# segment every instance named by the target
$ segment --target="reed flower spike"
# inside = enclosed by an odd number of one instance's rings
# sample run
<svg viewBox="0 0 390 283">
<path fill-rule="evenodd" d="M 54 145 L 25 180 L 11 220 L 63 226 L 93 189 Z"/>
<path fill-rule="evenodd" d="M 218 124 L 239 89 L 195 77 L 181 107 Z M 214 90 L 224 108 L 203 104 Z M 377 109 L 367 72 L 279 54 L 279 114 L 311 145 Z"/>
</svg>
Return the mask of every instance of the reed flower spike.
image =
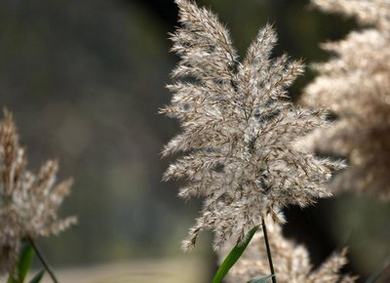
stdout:
<svg viewBox="0 0 390 283">
<path fill-rule="evenodd" d="M 279 283 L 352 283 L 356 281 L 356 277 L 341 274 L 340 270 L 347 262 L 345 249 L 338 253 L 332 255 L 318 267 L 314 269 L 310 261 L 309 253 L 305 247 L 297 244 L 283 236 L 281 226 L 268 220 L 267 228 L 269 235 L 269 244 L 273 252 L 272 256 L 276 263 L 275 268 L 275 273 Z M 264 277 L 269 274 L 269 271 L 265 248 L 262 237 L 262 233 L 257 232 L 243 255 L 228 274 L 227 283 L 247 282 L 256 277 Z"/>
<path fill-rule="evenodd" d="M 291 144 L 295 139 L 308 133 L 324 123 L 323 113 L 316 111 L 309 111 L 295 106 L 289 101 L 286 89 L 303 71 L 302 63 L 298 61 L 290 61 L 286 55 L 272 59 L 271 52 L 277 40 L 276 35 L 270 24 L 259 31 L 257 37 L 250 46 L 243 61 L 239 61 L 228 32 L 213 13 L 203 8 L 198 8 L 194 2 L 185 0 L 176 0 L 179 7 L 179 21 L 181 25 L 171 37 L 174 44 L 172 50 L 180 56 L 181 60 L 173 71 L 172 76 L 175 82 L 167 87 L 174 94 L 171 103 L 160 111 L 180 121 L 182 132 L 168 143 L 163 150 L 163 156 L 179 153 L 181 157 L 167 169 L 163 179 L 182 179 L 186 181 L 186 187 L 182 188 L 179 195 L 186 199 L 193 197 L 202 197 L 204 201 L 201 214 L 190 231 L 188 239 L 183 242 L 183 248 L 188 249 L 194 245 L 200 231 L 207 229 L 215 232 L 214 248 L 219 248 L 229 239 L 235 239 L 240 243 L 253 227 L 261 225 L 262 216 L 271 215 L 277 221 L 282 221 L 279 212 L 281 208 L 290 204 L 305 206 L 313 203 L 317 198 L 330 196 L 322 184 L 329 178 L 332 170 L 341 164 L 324 159 L 315 158 L 312 154 L 299 151 Z"/>
<path fill-rule="evenodd" d="M 56 184 L 56 175 L 58 168 L 57 162 L 53 161 L 46 162 L 41 168 L 38 174 L 33 174 L 26 169 L 27 162 L 25 151 L 19 144 L 19 137 L 12 116 L 9 112 L 5 111 L 4 118 L 0 123 L 0 275 L 6 272 L 12 272 L 23 240 L 32 239 L 42 236 L 48 236 L 59 233 L 67 228 L 76 222 L 76 217 L 70 217 L 63 219 L 58 219 L 57 212 L 64 198 L 69 194 L 72 181 L 68 180 Z"/>
<path fill-rule="evenodd" d="M 359 31 L 353 31 L 345 39 L 335 42 L 325 43 L 323 47 L 334 54 L 333 58 L 327 62 L 315 65 L 315 69 L 319 72 L 319 76 L 306 89 L 302 99 L 303 103 L 310 106 L 327 108 L 333 111 L 338 118 L 333 127 L 315 132 L 308 142 L 315 151 L 346 157 L 350 164 L 348 170 L 336 177 L 331 186 L 334 191 L 341 191 L 350 190 L 370 193 L 384 199 L 390 199 L 390 178 L 388 173 L 390 166 L 390 22 L 390 0 L 313 0 L 314 4 L 324 11 L 337 12 L 354 17 L 365 27 Z"/>
</svg>

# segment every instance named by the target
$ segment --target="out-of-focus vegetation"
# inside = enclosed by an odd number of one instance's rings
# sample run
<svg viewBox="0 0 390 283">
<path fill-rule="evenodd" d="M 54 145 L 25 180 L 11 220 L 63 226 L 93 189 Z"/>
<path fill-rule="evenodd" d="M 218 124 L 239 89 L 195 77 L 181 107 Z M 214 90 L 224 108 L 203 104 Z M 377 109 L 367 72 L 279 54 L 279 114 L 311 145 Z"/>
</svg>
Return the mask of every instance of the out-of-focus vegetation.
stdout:
<svg viewBox="0 0 390 283">
<path fill-rule="evenodd" d="M 163 254 L 172 250 L 173 239 L 179 240 L 177 224 L 184 220 L 172 207 L 183 210 L 184 205 L 174 198 L 175 191 L 160 183 L 160 176 L 164 166 L 159 160 L 159 150 L 170 125 L 155 114 L 162 101 L 168 98 L 163 92 L 163 86 L 168 76 L 169 61 L 167 54 L 166 30 L 154 16 L 135 4 L 117 1 L 40 1 L 35 3 L 22 1 L 1 1 L 0 6 L 1 15 L 0 48 L 0 80 L 1 104 L 13 111 L 24 137 L 23 144 L 28 144 L 33 160 L 39 161 L 48 156 L 60 158 L 64 176 L 73 176 L 76 181 L 68 210 L 79 214 L 79 226 L 59 239 L 46 243 L 48 256 L 62 263 L 91 262 L 110 259 Z"/>
<path fill-rule="evenodd" d="M 198 271 L 205 269 L 205 263 L 199 258 L 182 257 L 178 258 L 173 258 L 142 260 L 127 262 L 120 262 L 108 264 L 99 264 L 92 267 L 65 269 L 58 270 L 58 276 L 61 283 L 104 283 L 108 282 L 113 283 L 147 283 L 151 282 L 168 283 L 191 283 L 206 282 L 207 274 Z M 47 277 L 41 283 L 48 283 L 53 282 Z"/>
<path fill-rule="evenodd" d="M 157 114 L 158 108 L 169 101 L 170 96 L 164 88 L 176 58 L 169 53 L 170 44 L 167 33 L 173 31 L 176 20 L 176 8 L 172 1 L 164 0 L 133 1 L 129 0 L 45 0 L 37 1 L 1 0 L 0 5 L 0 104 L 13 111 L 23 137 L 21 142 L 28 145 L 32 167 L 37 168 L 39 162 L 51 156 L 61 160 L 61 177 L 73 176 L 76 180 L 71 197 L 65 204 L 65 211 L 79 215 L 79 225 L 57 238 L 39 242 L 53 265 L 71 266 L 112 261 L 137 261 L 143 258 L 170 258 L 160 266 L 171 263 L 173 256 L 180 254 L 180 239 L 184 237 L 199 207 L 194 204 L 187 205 L 175 196 L 179 184 L 159 182 L 168 161 L 158 158 L 162 146 L 176 131 L 177 123 Z M 319 205 L 303 212 L 294 208 L 287 211 L 288 221 L 287 234 L 308 243 L 314 260 L 318 262 L 336 248 L 349 244 L 351 257 L 350 269 L 365 275 L 374 270 L 390 252 L 390 229 L 388 225 L 389 205 L 363 197 L 352 197 L 347 195 L 340 199 L 321 201 Z M 274 23 L 280 39 L 275 53 L 286 52 L 296 58 L 303 58 L 307 62 L 322 60 L 328 57 L 317 45 L 326 40 L 342 38 L 354 26 L 354 22 L 334 15 L 327 15 L 307 8 L 308 1 L 270 0 L 205 0 L 198 3 L 211 7 L 231 29 L 234 42 L 242 54 L 260 26 L 268 22 Z M 208 243 L 200 243 L 195 253 L 203 255 L 207 266 L 213 267 Z M 293 95 L 298 95 L 301 88 L 313 75 L 310 71 L 293 86 Z M 199 276 L 194 282 L 203 282 Z"/>
</svg>

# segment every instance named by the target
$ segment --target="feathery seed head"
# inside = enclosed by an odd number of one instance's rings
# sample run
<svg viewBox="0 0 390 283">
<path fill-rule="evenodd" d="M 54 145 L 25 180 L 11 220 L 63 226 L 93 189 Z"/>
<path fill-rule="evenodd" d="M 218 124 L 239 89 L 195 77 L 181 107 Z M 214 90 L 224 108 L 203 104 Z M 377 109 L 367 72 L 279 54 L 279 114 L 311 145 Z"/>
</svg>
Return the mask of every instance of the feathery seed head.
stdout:
<svg viewBox="0 0 390 283">
<path fill-rule="evenodd" d="M 267 219 L 267 229 L 270 247 L 275 264 L 275 272 L 278 282 L 283 283 L 337 283 L 335 282 L 350 283 L 355 282 L 356 278 L 348 275 L 344 276 L 340 274 L 340 270 L 347 262 L 345 249 L 339 253 L 335 253 L 317 268 L 313 270 L 308 251 L 304 246 L 298 245 L 292 241 L 284 237 L 280 226 L 276 223 L 272 223 L 271 219 Z M 227 282 L 235 283 L 238 282 L 248 282 L 252 279 L 258 277 L 263 277 L 269 275 L 269 268 L 263 236 L 262 232 L 257 232 L 242 256 L 230 271 L 227 277 Z M 225 258 L 220 252 L 221 258 Z"/>
<path fill-rule="evenodd" d="M 306 89 L 302 100 L 304 104 L 316 107 L 326 107 L 333 111 L 338 118 L 334 126 L 321 130 L 309 137 L 308 142 L 314 150 L 335 155 L 344 155 L 349 161 L 351 166 L 341 174 L 335 178 L 331 186 L 334 191 L 342 191 L 350 189 L 361 192 L 369 192 L 384 199 L 390 199 L 390 180 L 387 172 L 390 166 L 390 48 L 390 0 L 374 0 L 370 1 L 356 0 L 313 0 L 313 3 L 325 11 L 340 12 L 344 14 L 356 16 L 360 22 L 370 26 L 360 31 L 353 31 L 344 39 L 337 42 L 332 42 L 322 45 L 326 50 L 332 52 L 336 55 L 329 61 L 315 66 L 320 75 Z"/>
<path fill-rule="evenodd" d="M 200 231 L 211 228 L 215 233 L 215 249 L 231 238 L 241 241 L 248 231 L 261 223 L 261 218 L 269 214 L 279 221 L 278 214 L 281 208 L 290 204 L 297 204 L 303 206 L 313 203 L 317 198 L 330 195 L 321 185 L 330 177 L 331 168 L 338 165 L 314 157 L 309 153 L 301 152 L 291 145 L 296 138 L 306 134 L 324 123 L 323 114 L 319 111 L 310 111 L 293 106 L 288 100 L 287 88 L 303 70 L 302 62 L 289 60 L 285 55 L 275 59 L 269 57 L 277 39 L 273 28 L 269 25 L 261 29 L 248 51 L 243 61 L 239 62 L 228 32 L 215 15 L 203 8 L 198 8 L 194 2 L 185 0 L 176 1 L 179 7 L 179 21 L 182 25 L 171 37 L 174 43 L 173 50 L 180 56 L 181 60 L 173 72 L 174 83 L 168 86 L 173 95 L 170 105 L 166 106 L 161 112 L 178 119 L 181 124 L 182 132 L 168 143 L 163 150 L 163 156 L 179 153 L 184 155 L 170 166 L 164 176 L 164 180 L 175 179 L 187 179 L 187 186 L 182 189 L 179 194 L 182 198 L 200 197 L 204 198 L 204 205 L 200 216 L 191 230 L 189 237 L 183 244 L 185 249 L 193 246 Z"/>
<path fill-rule="evenodd" d="M 0 123 L 0 235 L 0 274 L 7 271 L 12 271 L 21 245 L 21 241 L 28 238 L 35 238 L 39 236 L 49 236 L 53 234 L 57 234 L 76 222 L 76 217 L 69 217 L 63 220 L 58 218 L 57 212 L 64 198 L 70 193 L 71 181 L 66 181 L 56 184 L 56 176 L 58 168 L 57 162 L 53 161 L 49 161 L 44 164 L 37 175 L 35 175 L 26 170 L 27 161 L 24 149 L 20 147 L 18 133 L 11 114 L 5 110 L 4 118 Z"/>
</svg>

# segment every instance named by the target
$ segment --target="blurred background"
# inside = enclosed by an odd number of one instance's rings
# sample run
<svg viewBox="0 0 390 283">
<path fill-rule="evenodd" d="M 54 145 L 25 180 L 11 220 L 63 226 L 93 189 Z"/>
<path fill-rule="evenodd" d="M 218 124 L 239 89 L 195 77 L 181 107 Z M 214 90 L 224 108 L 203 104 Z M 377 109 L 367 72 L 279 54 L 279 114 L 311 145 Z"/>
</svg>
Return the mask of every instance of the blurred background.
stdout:
<svg viewBox="0 0 390 283">
<path fill-rule="evenodd" d="M 178 183 L 161 183 L 161 176 L 170 160 L 160 160 L 161 147 L 179 130 L 177 122 L 157 114 L 159 107 L 169 102 L 170 95 L 164 87 L 169 81 L 169 74 L 178 58 L 169 52 L 168 32 L 172 32 L 177 24 L 177 9 L 172 0 L 42 0 L 38 1 L 0 0 L 0 105 L 12 111 L 19 127 L 22 144 L 27 146 L 31 167 L 36 170 L 43 161 L 49 158 L 58 158 L 61 164 L 60 177 L 74 176 L 75 182 L 72 194 L 64 204 L 63 215 L 78 215 L 79 225 L 55 238 L 39 239 L 39 245 L 64 282 L 186 282 L 200 283 L 207 282 L 216 266 L 210 243 L 211 234 L 204 234 L 195 251 L 185 255 L 180 249 L 180 242 L 193 222 L 201 203 L 195 200 L 187 204 L 176 197 Z M 288 222 L 285 231 L 286 235 L 308 245 L 314 263 L 318 264 L 334 250 L 348 245 L 350 262 L 345 270 L 358 274 L 363 279 L 383 264 L 390 251 L 389 204 L 365 197 L 344 195 L 336 199 L 320 201 L 317 206 L 303 210 L 293 207 L 286 210 Z M 198 0 L 198 4 L 210 7 L 230 29 L 236 46 L 242 55 L 261 26 L 268 22 L 272 22 L 280 35 L 275 55 L 287 52 L 291 57 L 302 58 L 307 62 L 326 60 L 329 56 L 318 48 L 320 42 L 342 38 L 357 25 L 353 20 L 334 15 L 328 15 L 309 8 L 308 1 L 300 0 L 216 0 Z M 314 74 L 309 71 L 291 89 L 294 99 Z"/>
</svg>

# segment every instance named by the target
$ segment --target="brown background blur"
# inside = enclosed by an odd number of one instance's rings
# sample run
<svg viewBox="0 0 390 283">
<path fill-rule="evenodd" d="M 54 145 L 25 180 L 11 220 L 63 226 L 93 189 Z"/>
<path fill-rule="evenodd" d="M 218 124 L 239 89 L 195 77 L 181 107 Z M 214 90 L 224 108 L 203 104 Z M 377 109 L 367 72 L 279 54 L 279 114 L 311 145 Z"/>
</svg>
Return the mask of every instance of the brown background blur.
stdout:
<svg viewBox="0 0 390 283">
<path fill-rule="evenodd" d="M 78 214 L 80 225 L 55 238 L 38 241 L 51 263 L 58 268 L 84 267 L 113 262 L 174 262 L 175 258 L 198 259 L 204 267 L 204 278 L 196 277 L 193 282 L 204 282 L 215 265 L 207 234 L 193 254 L 182 255 L 179 242 L 186 234 L 201 203 L 194 201 L 187 204 L 176 198 L 178 183 L 160 183 L 161 176 L 169 161 L 160 159 L 159 153 L 163 144 L 178 131 L 178 123 L 157 114 L 159 108 L 169 101 L 170 96 L 163 86 L 169 81 L 169 73 L 177 59 L 169 50 L 168 32 L 173 32 L 178 12 L 172 1 L 154 0 L 41 0 L 37 1 L 13 0 L 0 0 L 0 105 L 13 111 L 20 130 L 22 144 L 27 146 L 31 166 L 35 169 L 47 158 L 58 158 L 61 163 L 60 177 L 72 176 L 76 179 L 72 195 L 65 203 L 64 214 Z M 293 208 L 287 210 L 288 222 L 285 234 L 309 245 L 314 262 L 318 263 L 335 249 L 349 245 L 351 263 L 348 269 L 364 277 L 378 268 L 390 253 L 389 205 L 368 198 L 345 195 L 337 199 L 321 201 L 318 206 L 304 210 Z M 329 56 L 318 48 L 319 42 L 343 38 L 355 25 L 353 20 L 334 15 L 327 15 L 308 8 L 308 1 L 292 0 L 207 0 L 197 2 L 212 8 L 229 27 L 236 46 L 242 55 L 259 28 L 267 22 L 274 23 L 280 38 L 275 54 L 286 52 L 294 58 L 302 58 L 307 62 L 325 60 Z M 309 71 L 291 88 L 294 98 L 314 74 Z"/>
</svg>

